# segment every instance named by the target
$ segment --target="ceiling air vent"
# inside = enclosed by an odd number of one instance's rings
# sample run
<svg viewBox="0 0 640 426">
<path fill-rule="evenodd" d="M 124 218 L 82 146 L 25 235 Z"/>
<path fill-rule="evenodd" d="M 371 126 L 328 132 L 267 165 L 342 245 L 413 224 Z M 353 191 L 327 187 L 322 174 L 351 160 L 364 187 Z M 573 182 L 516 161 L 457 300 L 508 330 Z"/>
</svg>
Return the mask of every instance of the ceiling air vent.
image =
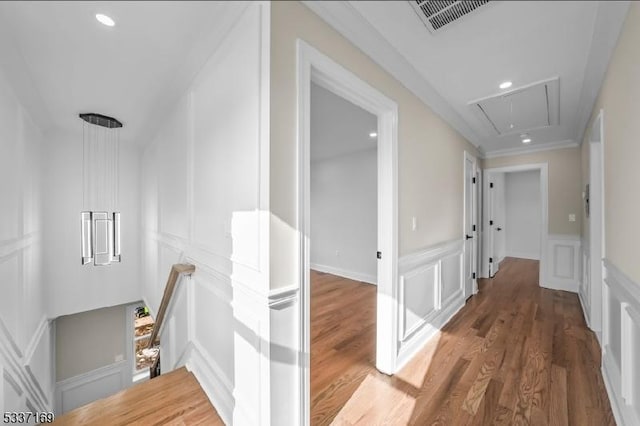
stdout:
<svg viewBox="0 0 640 426">
<path fill-rule="evenodd" d="M 477 1 L 443 1 L 417 0 L 410 2 L 420 18 L 431 32 L 434 33 L 451 23 L 467 15 L 482 6 L 488 4 L 491 0 Z"/>
</svg>

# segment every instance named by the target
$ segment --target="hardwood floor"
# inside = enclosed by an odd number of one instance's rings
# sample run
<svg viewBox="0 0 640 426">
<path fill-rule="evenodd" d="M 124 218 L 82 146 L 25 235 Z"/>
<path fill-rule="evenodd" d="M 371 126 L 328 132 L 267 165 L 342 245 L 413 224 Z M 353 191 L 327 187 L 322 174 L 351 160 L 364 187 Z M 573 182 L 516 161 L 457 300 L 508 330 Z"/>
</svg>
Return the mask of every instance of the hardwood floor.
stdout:
<svg viewBox="0 0 640 426">
<path fill-rule="evenodd" d="M 181 368 L 125 390 L 111 396 L 73 410 L 56 419 L 54 425 L 108 425 L 112 426 L 121 425 L 199 425 L 216 426 L 224 424 L 211 404 L 194 376 L 184 368 Z"/>
<path fill-rule="evenodd" d="M 326 274 L 312 272 L 311 419 L 311 424 L 416 425 L 615 425 L 600 371 L 600 350 L 594 335 L 586 326 L 576 294 L 539 288 L 538 283 L 538 261 L 507 258 L 494 279 L 479 281 L 480 292 L 468 300 L 466 306 L 397 374 L 391 377 L 375 371 L 375 287 Z"/>
</svg>

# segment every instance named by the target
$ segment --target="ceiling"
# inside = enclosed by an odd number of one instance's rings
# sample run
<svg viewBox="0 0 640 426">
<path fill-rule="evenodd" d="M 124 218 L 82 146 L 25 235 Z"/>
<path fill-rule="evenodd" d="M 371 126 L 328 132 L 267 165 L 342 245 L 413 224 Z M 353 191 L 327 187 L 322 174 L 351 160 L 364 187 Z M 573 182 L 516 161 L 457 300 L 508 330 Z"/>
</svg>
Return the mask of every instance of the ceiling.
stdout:
<svg viewBox="0 0 640 426">
<path fill-rule="evenodd" d="M 217 2 L 49 2 L 0 2 L 0 65 L 19 95 L 45 131 L 76 131 L 82 127 L 78 112 L 96 112 L 115 117 L 124 123 L 120 140 L 143 144 L 152 137 L 159 120 L 175 102 L 215 48 L 216 17 L 222 16 L 226 10 L 224 4 Z M 100 24 L 95 18 L 96 13 L 104 13 L 116 20 L 116 26 L 111 28 Z"/>
<path fill-rule="evenodd" d="M 424 25 L 408 1 L 356 1 L 352 2 L 307 2 L 309 6 L 406 85 L 463 135 L 487 154 L 511 153 L 523 149 L 579 143 L 596 97 L 628 6 L 627 2 L 521 2 L 495 1 L 432 33 Z M 120 138 L 143 145 L 154 135 L 158 119 L 168 112 L 213 51 L 226 28 L 222 24 L 231 8 L 223 2 L 0 2 L 0 66 L 24 103 L 44 130 L 77 131 L 80 127 L 79 112 L 96 112 L 113 116 L 125 124 Z M 522 146 L 519 132 L 496 134 L 478 114 L 474 101 L 504 94 L 497 85 L 504 80 L 513 80 L 513 93 L 532 83 L 558 78 L 557 115 L 558 123 L 528 131 L 533 140 L 530 146 Z M 522 101 L 515 109 L 497 105 L 495 121 L 510 123 L 518 114 L 522 123 L 529 114 L 544 115 L 536 106 L 522 107 Z M 93 16 L 102 12 L 116 19 L 116 26 L 111 28 L 100 25 Z"/>
<path fill-rule="evenodd" d="M 433 33 L 427 28 L 409 2 L 354 1 L 341 4 L 333 2 L 305 2 L 308 6 L 351 40 L 425 101 L 455 128 L 488 155 L 559 146 L 576 145 L 580 142 L 628 7 L 627 2 L 493 1 Z M 521 144 L 521 131 L 496 133 L 476 111 L 476 100 L 516 93 L 525 87 L 551 79 L 558 79 L 557 122 L 530 130 L 523 126 L 533 141 L 527 145 Z M 513 108 L 498 108 L 496 118 L 499 122 L 540 122 L 536 119 L 528 120 L 527 116 L 547 114 L 545 104 L 513 103 Z M 499 83 L 509 80 L 514 85 L 506 90 L 499 89 Z"/>
<path fill-rule="evenodd" d="M 370 137 L 370 132 L 377 132 L 377 117 L 352 103 L 338 96 L 326 89 L 312 82 L 311 87 L 310 129 L 311 135 L 311 149 L 310 158 L 312 162 L 325 160 L 375 148 L 377 147 L 377 138 Z"/>
</svg>

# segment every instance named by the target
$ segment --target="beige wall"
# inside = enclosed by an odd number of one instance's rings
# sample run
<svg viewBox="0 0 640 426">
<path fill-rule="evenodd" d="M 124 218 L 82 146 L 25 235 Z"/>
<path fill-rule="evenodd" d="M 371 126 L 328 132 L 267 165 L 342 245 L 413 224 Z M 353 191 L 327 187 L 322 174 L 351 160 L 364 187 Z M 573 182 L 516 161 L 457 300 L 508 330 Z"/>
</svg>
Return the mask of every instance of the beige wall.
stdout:
<svg viewBox="0 0 640 426">
<path fill-rule="evenodd" d="M 115 363 L 116 356 L 121 355 L 126 359 L 128 358 L 125 347 L 126 331 L 126 305 L 104 308 L 67 316 L 62 316 L 56 319 L 56 382 Z"/>
<path fill-rule="evenodd" d="M 582 200 L 581 177 L 581 149 L 577 147 L 538 152 L 529 154 L 487 159 L 484 160 L 484 168 L 491 168 L 536 163 L 548 163 L 549 194 L 548 207 L 549 216 L 548 233 L 553 234 L 562 234 L 581 235 L 581 204 Z M 569 222 L 569 214 L 576 214 L 576 222 Z"/>
<path fill-rule="evenodd" d="M 307 8 L 298 2 L 273 2 L 271 12 L 271 160 L 270 207 L 272 212 L 271 245 L 271 287 L 277 287 L 294 284 L 297 280 L 295 244 L 296 188 L 296 39 L 301 38 L 398 103 L 399 109 L 398 137 L 399 173 L 399 253 L 403 255 L 431 245 L 461 237 L 463 200 L 463 153 L 465 149 L 477 156 L 476 149 L 415 96 L 368 57 Z M 417 231 L 411 231 L 411 216 L 416 216 L 418 221 Z"/>
<path fill-rule="evenodd" d="M 638 162 L 640 158 L 640 59 L 638 48 L 640 41 L 640 3 L 632 2 L 616 48 L 613 55 L 588 128 L 590 128 L 600 109 L 604 109 L 604 169 L 605 203 L 605 257 L 636 282 L 640 282 L 640 259 L 637 246 L 640 239 L 640 227 L 638 223 L 640 216 L 640 166 Z"/>
</svg>

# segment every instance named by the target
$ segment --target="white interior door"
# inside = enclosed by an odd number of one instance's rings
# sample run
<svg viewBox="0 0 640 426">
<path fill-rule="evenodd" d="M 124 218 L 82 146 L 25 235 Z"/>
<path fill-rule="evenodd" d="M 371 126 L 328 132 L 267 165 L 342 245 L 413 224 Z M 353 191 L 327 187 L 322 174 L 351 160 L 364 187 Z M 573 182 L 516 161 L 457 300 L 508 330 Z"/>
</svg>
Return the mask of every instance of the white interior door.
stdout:
<svg viewBox="0 0 640 426">
<path fill-rule="evenodd" d="M 476 162 L 474 158 L 465 153 L 464 179 L 465 183 L 464 206 L 464 269 L 465 291 L 465 298 L 470 297 L 473 293 L 475 287 L 476 273 L 477 240 L 476 235 L 476 184 Z"/>
</svg>

